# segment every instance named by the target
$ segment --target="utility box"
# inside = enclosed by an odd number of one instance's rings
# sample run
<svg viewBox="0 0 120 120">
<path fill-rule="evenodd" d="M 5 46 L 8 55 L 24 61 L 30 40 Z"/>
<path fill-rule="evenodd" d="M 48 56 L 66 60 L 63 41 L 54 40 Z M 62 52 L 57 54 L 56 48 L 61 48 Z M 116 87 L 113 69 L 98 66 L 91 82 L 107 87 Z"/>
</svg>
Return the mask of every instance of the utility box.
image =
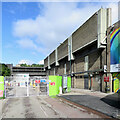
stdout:
<svg viewBox="0 0 120 120">
<path fill-rule="evenodd" d="M 5 98 L 5 94 L 4 85 L 4 76 L 0 76 L 0 99 L 1 99 Z"/>
<path fill-rule="evenodd" d="M 62 87 L 62 76 L 49 76 L 49 96 L 55 96 L 59 94 L 60 92 L 60 87 Z"/>
<path fill-rule="evenodd" d="M 70 92 L 71 90 L 71 77 L 67 77 L 67 92 Z"/>
</svg>

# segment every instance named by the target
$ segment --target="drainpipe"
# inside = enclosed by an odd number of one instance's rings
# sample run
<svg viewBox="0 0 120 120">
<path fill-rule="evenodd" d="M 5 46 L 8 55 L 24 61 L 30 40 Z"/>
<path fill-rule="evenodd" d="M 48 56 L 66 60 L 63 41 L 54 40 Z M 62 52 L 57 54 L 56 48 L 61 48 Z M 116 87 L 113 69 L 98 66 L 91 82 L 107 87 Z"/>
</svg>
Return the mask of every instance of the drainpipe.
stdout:
<svg viewBox="0 0 120 120">
<path fill-rule="evenodd" d="M 107 66 L 107 37 L 106 38 L 106 68 Z M 105 82 L 106 84 L 105 91 L 107 94 L 107 82 Z M 107 69 L 106 71 L 106 78 L 107 76 Z M 106 36 L 107 36 L 107 32 L 106 31 Z"/>
</svg>

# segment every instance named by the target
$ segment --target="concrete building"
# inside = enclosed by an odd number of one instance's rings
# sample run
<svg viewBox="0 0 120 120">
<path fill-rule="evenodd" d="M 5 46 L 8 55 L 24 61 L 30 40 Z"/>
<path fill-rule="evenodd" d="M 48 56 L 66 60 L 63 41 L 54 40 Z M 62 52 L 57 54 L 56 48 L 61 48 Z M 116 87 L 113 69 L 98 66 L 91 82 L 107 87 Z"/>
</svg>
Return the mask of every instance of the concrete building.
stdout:
<svg viewBox="0 0 120 120">
<path fill-rule="evenodd" d="M 46 76 L 46 71 L 45 73 L 44 67 L 18 67 L 14 66 L 11 64 L 6 64 L 11 71 L 11 75 L 20 74 L 28 74 L 31 76 L 29 77 L 38 76 Z"/>
<path fill-rule="evenodd" d="M 29 74 L 31 76 L 46 76 L 46 74 L 43 67 L 13 67 L 12 72 L 12 74 Z"/>
<path fill-rule="evenodd" d="M 110 91 L 112 91 L 112 78 L 110 73 L 109 75 L 110 57 L 110 39 L 107 39 L 107 28 L 111 29 L 110 28 L 111 24 L 111 9 L 109 8 L 106 9 L 102 8 L 94 14 L 82 25 L 75 31 L 59 46 L 48 56 L 46 57 L 44 61 L 44 65 L 46 70 L 46 74 L 49 75 L 70 75 L 72 78 L 72 87 L 74 88 L 89 89 L 105 92 L 105 88 L 107 87 L 105 86 L 110 87 Z M 105 76 L 109 76 L 110 80 L 107 84 L 103 81 Z"/>
</svg>

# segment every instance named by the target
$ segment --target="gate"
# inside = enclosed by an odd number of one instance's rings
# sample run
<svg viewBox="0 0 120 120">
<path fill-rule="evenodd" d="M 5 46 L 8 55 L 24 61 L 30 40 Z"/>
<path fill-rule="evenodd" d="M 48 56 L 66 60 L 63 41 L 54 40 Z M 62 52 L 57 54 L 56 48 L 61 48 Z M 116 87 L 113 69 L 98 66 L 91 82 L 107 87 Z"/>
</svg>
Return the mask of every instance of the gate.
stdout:
<svg viewBox="0 0 120 120">
<path fill-rule="evenodd" d="M 5 97 L 9 98 L 12 97 L 23 97 L 32 96 L 47 95 L 47 85 L 48 77 L 44 76 L 46 77 L 29 77 L 29 74 L 18 74 L 13 76 L 7 77 L 5 77 Z"/>
<path fill-rule="evenodd" d="M 43 77 L 38 77 L 34 76 L 36 77 L 32 77 L 30 78 L 29 91 L 29 96 L 36 96 L 43 95 L 47 95 L 47 87 L 48 77 L 47 76 Z"/>
</svg>

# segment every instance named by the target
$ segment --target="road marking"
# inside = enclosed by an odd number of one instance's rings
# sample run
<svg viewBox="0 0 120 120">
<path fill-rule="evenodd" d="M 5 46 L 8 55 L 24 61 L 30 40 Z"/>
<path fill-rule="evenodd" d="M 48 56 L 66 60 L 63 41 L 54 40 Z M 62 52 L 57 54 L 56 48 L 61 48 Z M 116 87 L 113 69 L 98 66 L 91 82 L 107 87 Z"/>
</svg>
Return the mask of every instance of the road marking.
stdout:
<svg viewBox="0 0 120 120">
<path fill-rule="evenodd" d="M 46 117 L 48 117 L 47 113 L 45 111 L 42 106 L 40 106 L 41 110 L 42 110 Z"/>
</svg>

